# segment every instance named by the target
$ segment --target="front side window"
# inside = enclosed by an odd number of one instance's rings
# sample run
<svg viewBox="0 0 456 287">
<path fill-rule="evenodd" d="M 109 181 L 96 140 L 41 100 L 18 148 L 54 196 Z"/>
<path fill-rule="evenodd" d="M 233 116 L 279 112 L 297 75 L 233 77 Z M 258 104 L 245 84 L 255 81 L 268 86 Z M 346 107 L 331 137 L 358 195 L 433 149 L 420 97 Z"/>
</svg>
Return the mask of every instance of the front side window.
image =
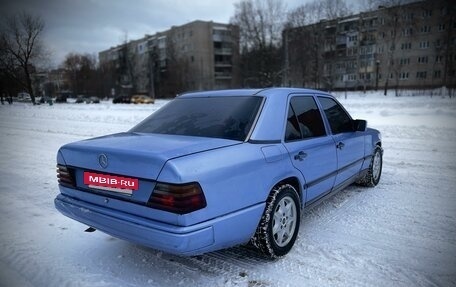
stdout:
<svg viewBox="0 0 456 287">
<path fill-rule="evenodd" d="M 319 110 L 312 96 L 298 96 L 291 99 L 289 108 L 286 131 L 285 141 L 290 141 L 299 139 L 303 139 L 322 136 L 326 134 L 322 118 Z"/>
<path fill-rule="evenodd" d="M 354 127 L 353 122 L 351 118 L 340 105 L 334 100 L 330 98 L 322 97 L 318 97 L 319 100 L 323 108 L 325 114 L 329 122 L 331 129 L 332 133 L 335 134 L 346 132 L 354 132 Z"/>
<path fill-rule="evenodd" d="M 242 141 L 246 139 L 251 129 L 262 102 L 262 97 L 250 96 L 246 97 L 205 97 L 183 98 L 177 98 L 154 113 L 142 122 L 130 130 L 130 132 L 164 134 L 193 136 L 219 138 Z"/>
</svg>

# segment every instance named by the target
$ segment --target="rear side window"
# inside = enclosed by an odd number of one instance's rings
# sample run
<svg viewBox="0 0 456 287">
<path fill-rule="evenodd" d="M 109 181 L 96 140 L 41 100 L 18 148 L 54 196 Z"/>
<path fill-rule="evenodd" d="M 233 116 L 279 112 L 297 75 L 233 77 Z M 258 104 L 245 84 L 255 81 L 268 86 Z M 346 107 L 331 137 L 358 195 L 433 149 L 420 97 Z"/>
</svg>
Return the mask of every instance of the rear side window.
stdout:
<svg viewBox="0 0 456 287">
<path fill-rule="evenodd" d="M 285 141 L 290 141 L 315 137 L 323 136 L 326 134 L 322 118 L 319 110 L 312 96 L 303 96 L 301 97 L 293 97 L 290 102 L 289 110 L 288 114 Z"/>
<path fill-rule="evenodd" d="M 353 122 L 351 118 L 340 105 L 334 100 L 330 98 L 322 97 L 318 97 L 319 100 L 323 108 L 330 125 L 332 133 L 335 134 L 346 132 L 353 132 L 354 130 Z"/>
<path fill-rule="evenodd" d="M 244 141 L 249 133 L 262 102 L 262 97 L 248 96 L 250 97 L 235 97 L 212 97 L 178 98 L 169 103 L 165 106 L 154 113 L 142 122 L 129 131 L 133 132 L 165 134 L 219 138 Z"/>
</svg>

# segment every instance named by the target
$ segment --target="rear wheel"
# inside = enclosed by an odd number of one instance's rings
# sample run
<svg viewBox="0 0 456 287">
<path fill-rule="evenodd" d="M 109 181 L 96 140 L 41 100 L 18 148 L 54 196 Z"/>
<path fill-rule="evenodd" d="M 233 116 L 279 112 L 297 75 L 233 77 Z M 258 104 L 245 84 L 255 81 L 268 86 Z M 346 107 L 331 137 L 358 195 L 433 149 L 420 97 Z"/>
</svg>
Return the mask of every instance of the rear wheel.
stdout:
<svg viewBox="0 0 456 287">
<path fill-rule="evenodd" d="M 377 185 L 380 179 L 382 170 L 382 151 L 380 146 L 377 146 L 374 151 L 368 171 L 366 175 L 357 182 L 359 184 L 365 186 L 372 187 Z"/>
<path fill-rule="evenodd" d="M 277 258 L 286 255 L 291 249 L 296 239 L 299 230 L 300 216 L 300 206 L 298 193 L 294 187 L 289 184 L 282 184 L 273 189 L 268 198 L 265 210 L 254 236 L 251 241 L 262 253 L 271 258 Z"/>
</svg>

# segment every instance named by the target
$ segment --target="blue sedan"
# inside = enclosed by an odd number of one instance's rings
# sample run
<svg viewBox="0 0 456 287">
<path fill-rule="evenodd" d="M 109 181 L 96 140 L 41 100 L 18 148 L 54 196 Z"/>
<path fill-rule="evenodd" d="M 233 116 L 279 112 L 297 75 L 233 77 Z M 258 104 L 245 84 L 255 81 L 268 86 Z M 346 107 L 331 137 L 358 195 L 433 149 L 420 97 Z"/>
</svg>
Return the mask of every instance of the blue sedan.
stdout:
<svg viewBox="0 0 456 287">
<path fill-rule="evenodd" d="M 373 187 L 380 181 L 383 153 L 380 132 L 367 126 L 366 120 L 354 120 L 333 96 L 317 90 L 284 88 L 257 89 L 197 92 L 180 95 L 127 132 L 109 135 L 64 145 L 57 153 L 57 169 L 60 193 L 55 200 L 55 206 L 64 215 L 110 235 L 174 254 L 185 255 L 196 255 L 250 242 L 269 258 L 282 257 L 291 250 L 299 231 L 302 210 L 354 183 Z"/>
</svg>

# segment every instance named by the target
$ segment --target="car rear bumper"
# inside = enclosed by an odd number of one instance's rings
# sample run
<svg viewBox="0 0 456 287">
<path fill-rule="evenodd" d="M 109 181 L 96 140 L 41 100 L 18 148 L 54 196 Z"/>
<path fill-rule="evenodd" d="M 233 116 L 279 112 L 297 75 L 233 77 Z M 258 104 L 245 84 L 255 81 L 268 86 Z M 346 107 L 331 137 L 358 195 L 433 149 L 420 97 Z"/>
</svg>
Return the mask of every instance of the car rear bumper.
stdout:
<svg viewBox="0 0 456 287">
<path fill-rule="evenodd" d="M 221 217 L 191 226 L 184 227 L 167 224 L 96 205 L 61 194 L 55 198 L 55 206 L 61 213 L 73 219 L 111 235 L 123 239 L 134 242 L 159 250 L 179 255 L 196 255 L 248 242 L 255 230 L 264 209 L 264 202 Z"/>
</svg>

